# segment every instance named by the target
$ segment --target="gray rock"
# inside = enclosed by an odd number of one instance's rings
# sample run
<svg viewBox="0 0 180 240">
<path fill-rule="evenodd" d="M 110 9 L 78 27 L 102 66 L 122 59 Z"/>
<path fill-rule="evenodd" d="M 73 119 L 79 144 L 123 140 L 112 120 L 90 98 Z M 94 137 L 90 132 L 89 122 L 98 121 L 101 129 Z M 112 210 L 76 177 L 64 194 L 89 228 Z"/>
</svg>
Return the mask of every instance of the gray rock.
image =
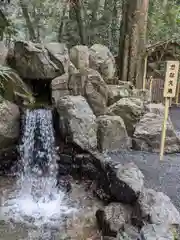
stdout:
<svg viewBox="0 0 180 240">
<path fill-rule="evenodd" d="M 135 124 L 137 123 L 144 112 L 144 107 L 143 103 L 140 99 L 132 98 L 122 98 L 117 102 L 110 106 L 108 108 L 106 112 L 107 115 L 115 115 L 119 116 L 123 119 L 126 126 L 127 131 L 129 136 L 132 136 L 134 132 Z"/>
<path fill-rule="evenodd" d="M 125 203 L 134 203 L 137 199 L 142 191 L 143 191 L 144 183 L 144 177 L 142 173 L 134 163 L 128 163 L 124 165 L 119 164 L 113 167 L 111 170 L 109 174 L 110 188 L 111 195 L 119 201 Z"/>
<path fill-rule="evenodd" d="M 68 49 L 65 43 L 51 42 L 45 44 L 45 47 L 48 51 L 48 53 L 52 62 L 56 64 L 61 70 L 62 66 L 64 71 L 66 73 L 69 71 L 70 61 Z"/>
<path fill-rule="evenodd" d="M 144 189 L 139 198 L 135 209 L 135 213 L 134 213 L 140 220 L 141 218 L 142 226 L 144 222 L 147 222 L 153 224 L 163 224 L 167 226 L 174 225 L 179 225 L 180 223 L 180 214 L 173 204 L 168 196 L 161 192 L 157 192 L 151 189 Z"/>
<path fill-rule="evenodd" d="M 73 95 L 80 95 L 84 96 L 89 104 L 93 111 L 96 116 L 104 114 L 105 111 L 107 106 L 108 97 L 109 91 L 108 87 L 101 76 L 98 72 L 92 69 L 87 68 L 82 71 L 78 73 L 75 73 L 71 75 L 69 81 L 69 85 L 70 93 Z"/>
<path fill-rule="evenodd" d="M 115 60 L 109 49 L 105 46 L 100 44 L 94 44 L 89 50 L 89 60 L 90 68 L 99 71 L 100 75 L 101 74 L 105 81 L 114 77 L 115 71 L 116 71 Z"/>
<path fill-rule="evenodd" d="M 16 41 L 14 47 L 13 56 L 11 60 L 11 67 L 15 69 L 23 79 L 29 79 L 33 80 L 44 79 L 44 80 L 48 79 L 52 79 L 64 73 L 64 68 L 62 64 L 59 65 L 59 66 L 54 63 L 50 58 L 48 54 L 48 51 L 42 45 L 38 44 L 34 44 L 30 42 L 20 41 Z"/>
<path fill-rule="evenodd" d="M 161 137 L 163 120 L 163 115 L 161 114 L 156 114 L 149 112 L 144 115 L 141 119 L 139 123 L 137 123 L 133 137 L 134 145 L 135 149 L 145 151 L 155 152 L 159 152 L 160 148 Z M 166 153 L 170 153 L 179 152 L 180 150 L 180 140 L 177 135 L 171 122 L 169 118 L 167 123 L 166 140 L 165 147 L 165 151 Z"/>
<path fill-rule="evenodd" d="M 172 232 L 171 229 L 166 226 L 159 224 L 160 225 L 153 224 L 149 224 L 147 225 L 146 225 L 141 229 L 140 236 L 138 240 L 169 240 L 175 240 Z"/>
<path fill-rule="evenodd" d="M 139 234 L 139 232 L 137 228 L 129 224 L 125 224 L 122 231 L 120 231 L 117 235 L 117 236 L 116 240 L 138 240 Z"/>
<path fill-rule="evenodd" d="M 106 151 L 110 151 L 120 149 L 126 149 L 130 148 L 131 144 L 130 145 L 130 140 L 127 134 L 126 128 L 124 122 L 121 117 L 117 116 L 113 116 L 103 115 L 97 118 L 98 129 L 97 134 L 98 144 L 98 148 L 101 152 Z"/>
<path fill-rule="evenodd" d="M 93 164 L 96 170 L 95 178 L 93 179 L 96 184 L 95 192 L 99 198 L 105 201 L 115 201 L 127 204 L 134 204 L 143 190 L 144 184 L 144 177 L 140 170 L 139 170 L 135 164 L 130 163 L 123 165 L 119 164 L 111 159 L 106 153 L 101 154 L 97 152 L 89 150 L 90 156 L 88 161 Z"/>
<path fill-rule="evenodd" d="M 69 140 L 74 143 L 81 147 L 83 149 L 95 149 L 97 146 L 97 136 L 96 138 L 97 130 L 97 126 L 96 121 L 95 123 L 96 118 L 84 97 L 80 96 L 66 96 L 59 99 L 57 104 L 57 108 L 60 118 L 60 124 L 61 132 L 64 136 L 65 137 L 69 137 Z"/>
<path fill-rule="evenodd" d="M 117 233 L 124 228 L 124 225 L 129 222 L 130 222 L 131 214 L 132 210 L 130 206 L 121 204 L 122 203 L 111 203 L 108 205 L 103 209 L 101 209 L 97 210 L 96 215 L 98 225 L 104 236 L 109 236 L 116 237 Z"/>
<path fill-rule="evenodd" d="M 129 86 L 124 85 L 118 86 L 120 85 L 108 85 L 108 86 L 110 90 L 109 98 L 108 100 L 108 104 L 111 105 L 113 104 L 122 98 L 129 97 L 131 96 L 131 90 L 127 87 Z"/>
<path fill-rule="evenodd" d="M 79 71 L 74 65 L 71 61 L 69 65 L 68 71 L 70 75 L 78 73 Z"/>
<path fill-rule="evenodd" d="M 132 91 L 132 97 L 138 98 L 142 101 L 147 104 L 148 102 L 149 104 L 151 100 L 150 97 L 150 91 L 146 89 L 145 90 L 141 89 L 135 89 L 135 87 Z"/>
<path fill-rule="evenodd" d="M 20 125 L 19 127 L 20 119 L 20 114 L 18 106 L 8 101 L 5 101 L 5 100 L 0 103 L 0 148 L 5 148 L 10 146 L 8 145 L 14 144 L 17 140 L 19 136 L 20 130 Z"/>
<path fill-rule="evenodd" d="M 52 93 L 52 97 L 53 101 L 57 104 L 57 103 L 59 99 L 60 98 L 67 95 L 71 95 L 69 93 L 68 86 L 69 74 L 67 73 L 64 74 L 52 80 L 51 85 Z"/>
<path fill-rule="evenodd" d="M 81 69 L 88 68 L 89 66 L 89 50 L 87 46 L 81 45 L 77 45 L 73 47 L 70 50 L 70 59 L 71 61 L 77 69 Z"/>
</svg>

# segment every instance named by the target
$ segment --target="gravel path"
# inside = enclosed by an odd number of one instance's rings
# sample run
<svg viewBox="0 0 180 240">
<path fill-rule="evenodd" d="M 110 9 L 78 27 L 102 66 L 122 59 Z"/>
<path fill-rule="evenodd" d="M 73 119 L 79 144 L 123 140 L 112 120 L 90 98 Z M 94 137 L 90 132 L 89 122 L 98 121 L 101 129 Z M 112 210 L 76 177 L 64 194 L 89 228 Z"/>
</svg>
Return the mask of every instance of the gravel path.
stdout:
<svg viewBox="0 0 180 240">
<path fill-rule="evenodd" d="M 140 169 L 143 173 L 145 177 L 145 183 L 146 187 L 155 189 L 155 190 L 163 192 L 168 195 L 179 210 L 180 212 L 180 154 L 170 154 L 165 156 L 163 161 L 159 161 L 159 154 L 139 152 L 135 151 L 130 152 L 118 152 L 109 154 L 113 160 L 123 163 L 133 161 Z M 172 108 L 170 111 L 172 121 L 177 131 L 180 132 L 180 108 Z"/>
</svg>

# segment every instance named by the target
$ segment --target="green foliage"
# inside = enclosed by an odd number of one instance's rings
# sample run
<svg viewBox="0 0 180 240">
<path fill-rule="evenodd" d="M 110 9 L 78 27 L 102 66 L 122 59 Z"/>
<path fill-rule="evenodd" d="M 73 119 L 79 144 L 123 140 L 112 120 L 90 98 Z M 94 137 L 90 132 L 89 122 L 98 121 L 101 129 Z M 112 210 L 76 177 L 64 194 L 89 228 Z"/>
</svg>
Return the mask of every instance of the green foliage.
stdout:
<svg viewBox="0 0 180 240">
<path fill-rule="evenodd" d="M 148 33 L 148 37 L 149 41 L 153 42 L 157 41 L 166 40 L 168 39 L 175 38 L 179 39 L 180 35 L 180 5 L 174 0 L 169 0 L 166 5 L 163 5 L 163 1 L 157 0 L 150 0 L 149 13 Z"/>
<path fill-rule="evenodd" d="M 6 98 L 10 94 L 11 96 L 11 92 L 15 95 L 17 95 L 29 102 L 32 103 L 34 100 L 32 96 L 32 94 L 25 84 L 21 79 L 11 68 L 4 66 L 0 65 L 0 98 Z M 9 100 L 8 98 L 7 100 Z"/>
<path fill-rule="evenodd" d="M 59 28 L 62 20 L 64 22 L 64 26 L 60 41 L 62 42 L 66 42 L 69 47 L 80 43 L 80 39 L 75 15 L 72 8 L 68 0 L 32 0 L 28 2 L 27 6 L 31 21 L 37 35 L 40 35 L 41 42 L 58 41 Z M 104 44 L 110 48 L 114 54 L 118 51 L 120 23 L 121 17 L 122 0 L 90 0 L 92 1 L 85 0 L 81 0 L 83 15 L 83 19 L 85 26 L 87 41 L 87 45 L 91 45 L 98 42 Z M 148 42 L 154 42 L 174 38 L 180 39 L 180 7 L 179 0 L 168 0 L 166 5 L 164 0 L 150 0 L 149 8 L 148 27 Z M 11 27 L 8 27 L 7 32 L 11 34 L 12 39 L 29 39 L 29 35 L 25 20 L 18 0 L 11 0 L 11 4 L 5 7 L 6 15 L 11 22 Z M 67 8 L 64 17 L 62 16 L 64 8 Z"/>
</svg>

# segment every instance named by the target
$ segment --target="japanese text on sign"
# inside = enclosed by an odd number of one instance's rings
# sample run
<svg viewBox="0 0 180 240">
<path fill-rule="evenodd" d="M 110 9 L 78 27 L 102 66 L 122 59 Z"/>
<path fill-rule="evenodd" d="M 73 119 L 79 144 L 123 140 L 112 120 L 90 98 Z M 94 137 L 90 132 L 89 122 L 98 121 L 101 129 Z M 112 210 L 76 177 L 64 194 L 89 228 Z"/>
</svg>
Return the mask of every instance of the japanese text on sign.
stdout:
<svg viewBox="0 0 180 240">
<path fill-rule="evenodd" d="M 179 61 L 167 61 L 166 68 L 165 82 L 164 87 L 164 97 L 168 97 L 171 98 L 175 97 L 176 93 L 177 80 L 178 76 L 179 66 Z"/>
</svg>

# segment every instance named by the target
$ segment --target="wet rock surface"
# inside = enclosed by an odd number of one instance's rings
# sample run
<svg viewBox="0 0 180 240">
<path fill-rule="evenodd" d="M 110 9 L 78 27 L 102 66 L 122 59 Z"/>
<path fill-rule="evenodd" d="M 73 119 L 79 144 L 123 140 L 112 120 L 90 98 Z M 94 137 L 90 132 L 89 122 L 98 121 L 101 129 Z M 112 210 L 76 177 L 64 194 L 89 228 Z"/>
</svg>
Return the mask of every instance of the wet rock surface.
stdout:
<svg viewBox="0 0 180 240">
<path fill-rule="evenodd" d="M 71 179 L 71 184 L 72 188 L 65 199 L 63 200 L 67 202 L 69 209 L 74 208 L 75 211 L 71 214 L 67 216 L 62 216 L 59 222 L 58 222 L 53 226 L 50 224 L 45 224 L 39 227 L 33 225 L 33 219 L 27 218 L 27 221 L 29 221 L 29 224 L 21 223 L 17 223 L 12 219 L 10 224 L 4 221 L 0 221 L 0 235 L 2 239 L 33 239 L 31 240 L 44 239 L 49 240 L 72 239 L 76 240 L 83 239 L 87 239 L 100 240 L 100 235 L 96 223 L 96 219 L 95 214 L 98 209 L 102 207 L 102 203 L 97 200 L 93 195 L 89 188 L 89 182 L 82 182 L 76 181 L 76 182 Z M 0 177 L 0 194 L 2 194 L 4 190 L 11 192 L 11 196 L 13 196 L 15 188 L 16 178 L 6 178 Z"/>
<path fill-rule="evenodd" d="M 111 203 L 108 205 L 103 209 L 98 209 L 96 213 L 96 216 L 99 227 L 102 232 L 104 236 L 109 236 L 116 237 L 118 232 L 121 231 L 126 223 L 130 222 L 131 214 L 132 210 L 130 206 L 124 206 L 123 204 L 119 203 Z"/>
</svg>

